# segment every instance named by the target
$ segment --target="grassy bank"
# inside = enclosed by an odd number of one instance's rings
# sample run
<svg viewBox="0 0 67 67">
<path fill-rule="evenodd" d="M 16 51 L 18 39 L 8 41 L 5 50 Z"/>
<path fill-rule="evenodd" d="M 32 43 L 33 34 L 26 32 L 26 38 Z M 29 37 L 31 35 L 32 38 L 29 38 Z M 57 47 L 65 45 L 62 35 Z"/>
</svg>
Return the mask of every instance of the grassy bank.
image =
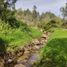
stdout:
<svg viewBox="0 0 67 67">
<path fill-rule="evenodd" d="M 56 29 L 52 35 L 51 37 L 50 35 L 50 37 L 46 46 L 47 47 L 45 47 L 42 49 L 41 58 L 40 62 L 37 64 L 37 67 L 66 67 L 67 63 L 67 30 L 63 29 Z"/>
<path fill-rule="evenodd" d="M 1 19 L 0 22 L 0 39 L 4 41 L 6 43 L 7 47 L 8 47 L 12 49 L 16 49 L 17 48 L 25 45 L 32 41 L 32 39 L 37 38 L 39 38 L 41 36 L 42 32 L 40 32 L 40 30 L 38 28 L 25 26 L 26 25 L 21 26 L 18 28 L 11 28 L 8 24 L 4 23 Z M 0 46 L 1 44 L 3 42 L 0 42 Z"/>
</svg>

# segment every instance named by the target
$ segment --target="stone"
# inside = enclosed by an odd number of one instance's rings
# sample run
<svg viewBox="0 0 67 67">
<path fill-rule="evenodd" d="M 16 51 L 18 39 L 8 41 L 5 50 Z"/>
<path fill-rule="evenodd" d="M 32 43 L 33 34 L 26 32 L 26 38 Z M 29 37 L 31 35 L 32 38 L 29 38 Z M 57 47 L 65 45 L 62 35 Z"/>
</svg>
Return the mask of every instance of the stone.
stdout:
<svg viewBox="0 0 67 67">
<path fill-rule="evenodd" d="M 17 64 L 13 67 L 27 67 L 25 65 L 21 64 Z"/>
<path fill-rule="evenodd" d="M 39 49 L 39 46 L 35 45 L 34 48 Z"/>
<path fill-rule="evenodd" d="M 40 43 L 38 39 L 34 39 L 32 43 L 35 44 L 35 45 Z"/>
<path fill-rule="evenodd" d="M 0 60 L 0 67 L 4 67 L 4 61 L 1 57 Z"/>
</svg>

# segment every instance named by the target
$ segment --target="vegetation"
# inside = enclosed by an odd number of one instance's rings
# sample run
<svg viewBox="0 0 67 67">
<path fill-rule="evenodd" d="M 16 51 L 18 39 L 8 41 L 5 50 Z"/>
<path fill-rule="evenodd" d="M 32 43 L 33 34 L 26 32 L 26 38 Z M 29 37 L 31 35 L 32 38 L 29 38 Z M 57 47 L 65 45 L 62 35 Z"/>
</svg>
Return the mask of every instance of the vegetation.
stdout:
<svg viewBox="0 0 67 67">
<path fill-rule="evenodd" d="M 17 0 L 0 0 L 0 18 L 5 21 L 7 22 L 10 17 L 12 17 L 13 13 L 14 15 L 15 4 Z"/>
<path fill-rule="evenodd" d="M 21 28 L 21 26 L 17 29 L 13 28 L 13 29 L 8 25 L 10 24 L 2 23 L 4 22 L 0 20 L 0 38 L 1 38 L 5 41 L 7 41 L 5 42 L 9 45 L 7 46 L 13 49 L 20 46 L 21 45 L 22 46 L 30 42 L 30 40 L 31 42 L 33 38 L 37 38 L 41 36 L 42 33 L 36 28 L 34 27 L 27 27 L 27 25 L 25 23 Z"/>
<path fill-rule="evenodd" d="M 14 51 L 19 49 L 17 48 L 24 47 L 26 45 L 27 45 L 32 42 L 33 39 L 40 38 L 45 30 L 46 31 L 53 33 L 52 34 L 49 38 L 46 46 L 47 47 L 44 47 L 41 51 L 41 57 L 40 61 L 36 64 L 36 67 L 67 67 L 67 49 L 66 51 L 67 47 L 67 19 L 66 21 L 67 15 L 67 2 L 66 4 L 63 8 L 62 6 L 61 9 L 60 9 L 62 13 L 62 15 L 64 19 L 61 19 L 63 18 L 57 16 L 53 13 L 51 12 L 47 12 L 40 14 L 37 10 L 37 9 L 36 5 L 33 6 L 33 10 L 31 12 L 29 9 L 25 10 L 19 9 L 16 10 L 15 8 L 15 4 L 17 0 L 0 0 L 0 55 L 3 56 L 1 55 L 6 54 L 7 51 Z M 36 45 L 34 48 L 38 48 Z"/>
<path fill-rule="evenodd" d="M 11 50 L 12 48 L 14 50 L 20 47 L 20 46 L 24 47 L 23 46 L 32 41 L 32 39 L 37 38 L 39 38 L 40 37 L 42 33 L 37 27 L 33 27 L 29 26 L 25 23 L 24 22 L 26 21 L 21 21 L 20 19 L 16 19 L 17 17 L 15 15 L 15 4 L 17 0 L 1 0 L 0 3 L 1 3 L 0 8 L 0 36 L 2 43 L 0 43 L 1 45 L 4 41 L 5 42 L 4 45 L 6 44 L 7 46 L 8 47 L 2 46 L 5 47 L 6 50 L 9 49 Z M 28 13 L 27 15 L 29 15 Z M 1 49 L 3 49 L 2 47 Z"/>
<path fill-rule="evenodd" d="M 63 29 L 56 29 L 52 35 L 53 36 L 50 36 L 49 40 L 46 46 L 46 48 L 45 46 L 42 50 L 41 56 L 41 59 L 37 65 L 37 67 L 66 67 L 67 63 L 67 30 Z"/>
<path fill-rule="evenodd" d="M 60 11 L 62 12 L 62 15 L 65 20 L 67 17 L 67 4 L 66 2 L 65 7 L 61 7 Z"/>
</svg>

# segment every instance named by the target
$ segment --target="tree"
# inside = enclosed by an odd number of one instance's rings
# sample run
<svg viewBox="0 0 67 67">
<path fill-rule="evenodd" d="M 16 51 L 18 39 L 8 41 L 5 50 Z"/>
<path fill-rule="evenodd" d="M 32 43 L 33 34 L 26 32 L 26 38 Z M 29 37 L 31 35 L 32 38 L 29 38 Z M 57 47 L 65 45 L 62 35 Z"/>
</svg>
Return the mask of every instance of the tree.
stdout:
<svg viewBox="0 0 67 67">
<path fill-rule="evenodd" d="M 6 21 L 7 20 L 9 16 L 14 14 L 15 4 L 17 0 L 0 0 L 0 17 L 1 19 Z"/>
<path fill-rule="evenodd" d="M 37 16 L 37 11 L 36 10 L 37 8 L 34 4 L 32 13 L 33 15 L 34 20 Z"/>
<path fill-rule="evenodd" d="M 62 13 L 63 18 L 66 19 L 67 17 L 67 2 L 65 6 L 66 7 L 61 7 L 60 10 Z"/>
<path fill-rule="evenodd" d="M 40 17 L 39 13 L 39 11 L 38 13 L 36 9 L 38 8 L 34 5 L 33 7 L 32 16 L 32 21 L 35 23 L 33 24 L 37 26 L 39 21 L 39 15 Z"/>
</svg>

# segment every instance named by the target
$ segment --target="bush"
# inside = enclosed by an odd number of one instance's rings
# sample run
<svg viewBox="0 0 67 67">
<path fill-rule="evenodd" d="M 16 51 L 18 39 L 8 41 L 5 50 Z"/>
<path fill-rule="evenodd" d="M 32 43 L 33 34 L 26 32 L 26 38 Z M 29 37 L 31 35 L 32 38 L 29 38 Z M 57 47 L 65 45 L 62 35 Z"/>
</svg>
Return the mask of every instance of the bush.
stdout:
<svg viewBox="0 0 67 67">
<path fill-rule="evenodd" d="M 32 41 L 33 38 L 37 38 L 41 36 L 41 34 L 40 30 L 39 30 L 34 27 L 30 27 L 26 24 L 22 22 L 19 22 L 20 26 L 19 28 L 13 28 L 15 27 L 12 28 L 8 23 L 7 25 L 4 21 L 0 20 L 0 38 L 7 43 L 8 43 L 8 47 L 5 48 L 7 49 L 8 48 L 12 49 L 16 49 L 20 47 L 21 46 L 23 46 Z M 1 49 L 1 48 L 0 47 L 0 49 Z"/>
<path fill-rule="evenodd" d="M 50 36 L 49 40 L 46 46 L 46 48 L 45 46 L 42 50 L 42 51 L 41 55 L 42 53 L 41 57 L 40 62 L 39 61 L 36 67 L 67 67 L 67 37 L 64 37 L 67 36 L 67 31 L 63 30 L 57 30 L 52 34 L 54 35 Z M 64 34 L 65 34 L 66 35 L 64 35 Z"/>
<path fill-rule="evenodd" d="M 40 67 L 66 67 L 67 64 L 67 38 L 63 38 L 63 39 L 54 39 L 50 41 L 45 48 L 42 55 L 44 56 L 42 58 L 40 62 L 40 64 L 41 66 Z M 39 67 L 39 66 L 38 67 Z"/>
</svg>

